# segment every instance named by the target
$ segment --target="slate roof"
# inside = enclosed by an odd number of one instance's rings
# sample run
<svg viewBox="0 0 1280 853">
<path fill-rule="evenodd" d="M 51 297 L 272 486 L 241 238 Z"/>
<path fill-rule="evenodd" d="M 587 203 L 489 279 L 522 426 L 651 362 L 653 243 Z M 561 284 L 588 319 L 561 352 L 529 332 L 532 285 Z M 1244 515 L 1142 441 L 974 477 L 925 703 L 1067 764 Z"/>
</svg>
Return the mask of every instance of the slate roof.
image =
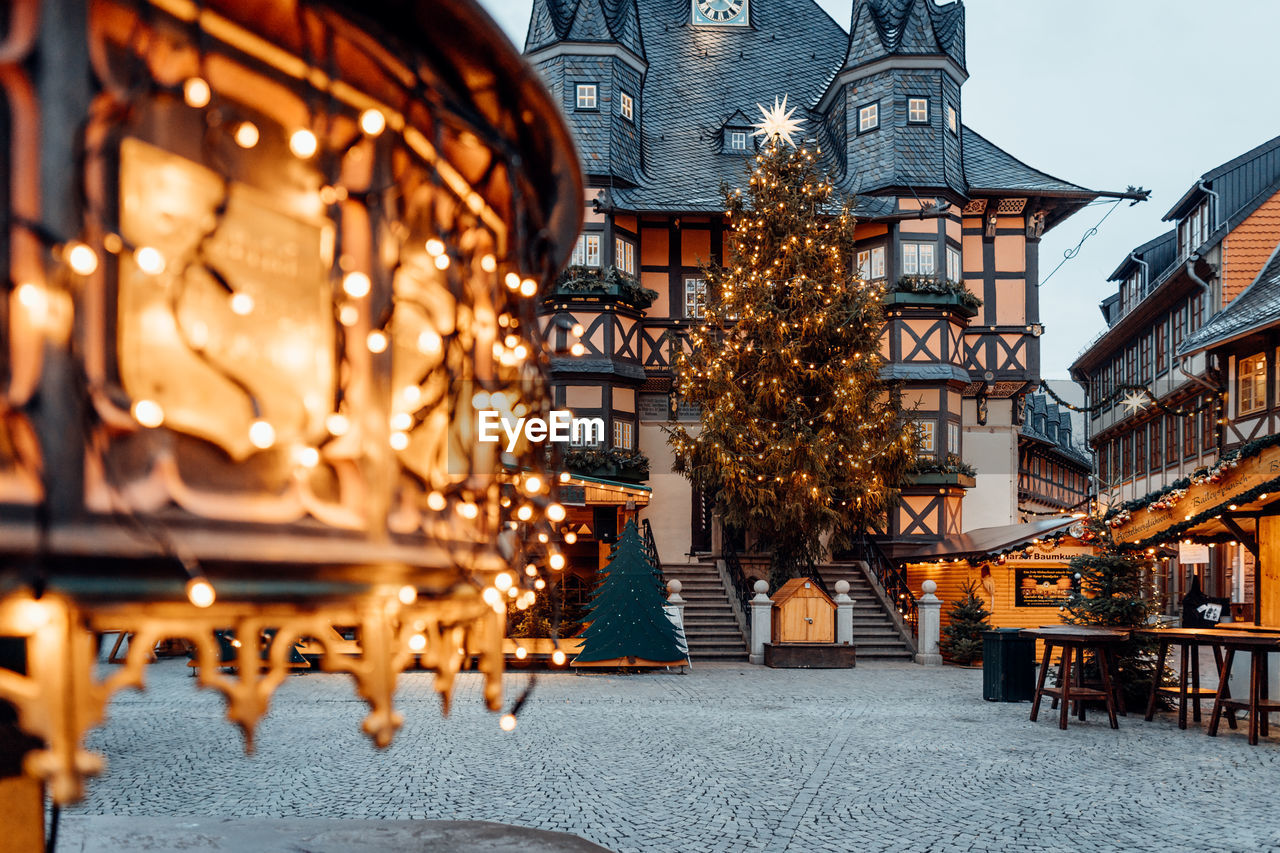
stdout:
<svg viewBox="0 0 1280 853">
<path fill-rule="evenodd" d="M 530 52 L 559 41 L 594 42 L 615 42 L 624 46 L 643 59 L 645 54 L 636 0 L 535 0 L 525 43 L 525 53 Z"/>
<path fill-rule="evenodd" d="M 1219 195 L 1219 212 L 1226 213 L 1237 211 L 1259 195 L 1261 191 L 1280 177 L 1280 135 L 1203 174 L 1170 209 L 1163 217 L 1163 221 L 1171 221 L 1182 217 L 1206 195 L 1200 186 L 1202 182 Z M 1226 217 L 1219 215 L 1219 222 Z"/>
<path fill-rule="evenodd" d="M 1216 346 L 1266 328 L 1280 324 L 1280 244 L 1273 251 L 1269 261 L 1252 283 L 1224 309 L 1182 343 L 1178 351 L 1178 356 L 1184 356 Z"/>
<path fill-rule="evenodd" d="M 1073 429 L 1070 411 L 1059 407 L 1057 403 L 1050 401 L 1044 393 L 1036 393 L 1026 396 L 1023 421 L 1020 430 L 1023 436 L 1049 446 L 1070 460 L 1087 467 L 1091 465 L 1091 459 L 1071 444 L 1069 439 Z M 1049 423 L 1058 424 L 1055 432 L 1052 436 L 1048 431 Z M 1042 430 L 1040 426 L 1042 418 L 1047 426 Z"/>
<path fill-rule="evenodd" d="M 965 175 L 971 191 L 1021 190 L 1027 193 L 1077 195 L 1092 199 L 1095 194 L 1090 190 L 1054 177 L 1029 166 L 998 147 L 966 125 L 963 129 L 963 142 Z"/>
<path fill-rule="evenodd" d="M 1148 288 L 1160 277 L 1162 272 L 1177 259 L 1177 239 L 1176 228 L 1166 232 L 1133 249 L 1110 275 L 1107 281 L 1123 281 L 1127 279 L 1133 267 L 1138 265 L 1135 257 L 1147 263 L 1147 283 Z"/>
<path fill-rule="evenodd" d="M 611 186 L 611 201 L 620 209 L 647 212 L 722 213 L 721 184 L 744 185 L 750 159 L 724 153 L 721 135 L 728 119 L 758 121 L 760 109 L 784 94 L 804 123 L 803 134 L 821 140 L 831 173 L 839 178 L 844 167 L 844 139 L 832 140 L 823 114 L 813 111 L 845 61 L 855 39 L 875 39 L 874 50 L 937 55 L 942 52 L 964 65 L 963 4 L 938 5 L 934 0 L 855 0 L 854 39 L 813 0 L 757 0 L 751 4 L 751 27 L 692 27 L 689 0 L 535 0 L 525 52 L 531 52 L 567 38 L 578 17 L 589 12 L 641 48 L 648 65 L 637 126 L 642 131 L 643 167 L 638 172 L 627 157 L 612 174 L 635 186 Z M 860 175 L 851 172 L 840 179 L 843 192 L 858 196 L 856 213 L 864 218 L 894 214 L 893 201 L 869 198 L 866 192 L 881 188 L 918 188 L 922 197 L 932 201 L 932 188 L 950 188 L 963 197 L 969 193 L 1054 196 L 1080 202 L 1060 205 L 1049 226 L 1095 196 L 1091 191 L 1032 168 L 966 126 L 961 129 L 962 157 L 942 153 L 956 142 L 940 117 L 926 130 L 938 132 L 942 139 L 923 136 L 921 127 L 898 128 L 888 170 L 877 162 L 874 185 L 864 186 Z M 591 139 L 605 128 L 601 115 L 569 115 Z M 876 140 L 849 139 L 851 163 L 870 162 L 858 149 Z M 610 150 L 584 139 L 579 148 Z"/>
<path fill-rule="evenodd" d="M 931 0 L 855 0 L 851 20 L 851 35 L 845 67 L 852 68 L 895 54 L 932 55 L 947 55 L 961 67 L 965 68 L 964 15 L 961 3 L 939 5 Z"/>
</svg>

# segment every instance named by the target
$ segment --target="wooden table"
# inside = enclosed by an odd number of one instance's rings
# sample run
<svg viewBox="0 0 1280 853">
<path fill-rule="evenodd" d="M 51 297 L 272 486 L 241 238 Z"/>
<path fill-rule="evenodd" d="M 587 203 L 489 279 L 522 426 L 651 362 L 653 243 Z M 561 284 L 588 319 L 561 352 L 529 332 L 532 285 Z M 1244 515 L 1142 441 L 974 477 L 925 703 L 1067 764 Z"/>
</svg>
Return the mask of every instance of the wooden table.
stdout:
<svg viewBox="0 0 1280 853">
<path fill-rule="evenodd" d="M 1221 716 L 1224 711 L 1241 710 L 1249 714 L 1248 743 L 1256 746 L 1260 734 L 1265 737 L 1269 734 L 1269 713 L 1280 711 L 1280 702 L 1268 702 L 1267 654 L 1280 652 L 1280 633 L 1257 633 L 1249 631 L 1214 629 L 1210 631 L 1226 650 L 1220 673 L 1220 681 L 1208 730 L 1209 736 L 1216 736 Z M 1226 687 L 1236 651 L 1248 652 L 1251 657 L 1250 682 L 1247 702 L 1231 699 Z"/>
<path fill-rule="evenodd" d="M 1158 649 L 1145 720 L 1152 721 L 1159 693 L 1163 692 L 1178 697 L 1179 707 L 1178 723 L 1181 730 L 1187 728 L 1187 705 L 1191 701 L 1193 721 L 1201 722 L 1200 701 L 1216 699 L 1218 689 L 1200 688 L 1199 646 L 1211 645 L 1217 669 L 1222 671 L 1223 659 L 1221 633 L 1212 629 L 1190 628 L 1167 628 L 1136 631 L 1133 635 L 1139 639 L 1156 642 Z M 1167 652 L 1171 645 L 1179 645 L 1181 658 L 1177 686 L 1161 686 Z M 1233 730 L 1236 726 L 1234 713 L 1228 711 L 1228 721 Z M 1220 682 L 1226 696 L 1229 697 L 1229 689 Z M 1190 686 L 1188 682 L 1188 669 L 1190 669 Z"/>
<path fill-rule="evenodd" d="M 1118 643 L 1128 640 L 1131 634 L 1125 630 L 1079 626 L 1048 626 L 1035 629 L 1023 629 L 1022 635 L 1043 641 L 1044 649 L 1030 719 L 1036 722 L 1042 696 L 1049 695 L 1060 701 L 1059 728 L 1066 730 L 1071 702 L 1077 703 L 1078 719 L 1085 720 L 1085 699 L 1102 699 L 1105 703 L 1111 728 L 1118 729 L 1116 712 L 1118 700 L 1111 674 L 1114 663 L 1112 649 Z M 1092 648 L 1101 671 L 1102 689 L 1083 686 L 1082 675 L 1085 653 Z M 1054 646 L 1061 647 L 1061 667 L 1057 686 L 1045 688 L 1045 682 Z M 1072 662 L 1074 656 L 1077 684 L 1072 684 Z"/>
</svg>

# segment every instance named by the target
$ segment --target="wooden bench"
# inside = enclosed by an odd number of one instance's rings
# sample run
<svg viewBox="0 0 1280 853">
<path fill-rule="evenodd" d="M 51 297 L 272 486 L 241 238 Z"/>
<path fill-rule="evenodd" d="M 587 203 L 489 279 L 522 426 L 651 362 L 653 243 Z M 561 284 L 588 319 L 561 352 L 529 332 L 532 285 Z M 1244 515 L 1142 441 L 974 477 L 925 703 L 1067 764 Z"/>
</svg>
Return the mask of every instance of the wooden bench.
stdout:
<svg viewBox="0 0 1280 853">
<path fill-rule="evenodd" d="M 1158 649 L 1145 720 L 1152 721 L 1159 695 L 1164 694 L 1178 697 L 1178 723 L 1180 729 L 1186 729 L 1188 702 L 1192 707 L 1193 722 L 1201 723 L 1201 701 L 1214 700 L 1219 688 L 1202 688 L 1200 684 L 1199 647 L 1206 644 L 1212 648 L 1217 669 L 1221 670 L 1223 662 L 1221 635 L 1211 629 L 1195 628 L 1169 628 L 1135 631 L 1135 637 L 1158 643 Z M 1169 648 L 1176 645 L 1180 650 L 1180 662 L 1178 680 L 1174 685 L 1162 685 L 1164 666 Z M 1228 720 L 1232 729 L 1236 727 L 1234 713 L 1228 711 Z M 1229 688 L 1220 684 L 1229 696 Z"/>
</svg>

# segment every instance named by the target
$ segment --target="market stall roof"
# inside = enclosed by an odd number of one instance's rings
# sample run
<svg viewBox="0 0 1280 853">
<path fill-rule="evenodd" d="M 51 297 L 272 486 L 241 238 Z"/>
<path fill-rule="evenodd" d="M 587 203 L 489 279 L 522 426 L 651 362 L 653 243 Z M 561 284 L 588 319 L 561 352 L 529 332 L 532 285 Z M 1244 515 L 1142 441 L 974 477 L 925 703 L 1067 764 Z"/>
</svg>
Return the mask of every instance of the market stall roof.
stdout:
<svg viewBox="0 0 1280 853">
<path fill-rule="evenodd" d="M 560 483 L 561 501 L 567 506 L 582 505 L 622 505 L 632 500 L 638 508 L 647 506 L 652 495 L 652 488 L 648 486 L 580 475 L 570 475 L 569 479 Z"/>
<path fill-rule="evenodd" d="M 903 555 L 908 562 L 926 561 L 942 557 L 957 558 L 977 556 L 1018 548 L 1040 538 L 1066 530 L 1077 518 L 1070 516 L 1056 516 L 1026 523 L 975 529 L 965 533 L 949 536 Z"/>
</svg>

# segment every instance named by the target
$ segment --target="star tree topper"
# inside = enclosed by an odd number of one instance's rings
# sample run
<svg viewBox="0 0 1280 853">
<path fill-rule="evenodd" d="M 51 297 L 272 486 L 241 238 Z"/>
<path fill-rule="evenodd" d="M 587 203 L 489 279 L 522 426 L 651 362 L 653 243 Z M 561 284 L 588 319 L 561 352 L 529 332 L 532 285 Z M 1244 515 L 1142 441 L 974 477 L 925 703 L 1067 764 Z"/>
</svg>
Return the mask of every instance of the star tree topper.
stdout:
<svg viewBox="0 0 1280 853">
<path fill-rule="evenodd" d="M 753 124 L 756 129 L 752 136 L 764 136 L 766 143 L 776 137 L 796 148 L 796 143 L 793 135 L 800 132 L 802 120 L 792 118 L 797 108 L 787 109 L 787 96 L 784 95 L 779 103 L 778 97 L 770 110 L 757 103 L 763 118 L 761 122 Z"/>
</svg>

